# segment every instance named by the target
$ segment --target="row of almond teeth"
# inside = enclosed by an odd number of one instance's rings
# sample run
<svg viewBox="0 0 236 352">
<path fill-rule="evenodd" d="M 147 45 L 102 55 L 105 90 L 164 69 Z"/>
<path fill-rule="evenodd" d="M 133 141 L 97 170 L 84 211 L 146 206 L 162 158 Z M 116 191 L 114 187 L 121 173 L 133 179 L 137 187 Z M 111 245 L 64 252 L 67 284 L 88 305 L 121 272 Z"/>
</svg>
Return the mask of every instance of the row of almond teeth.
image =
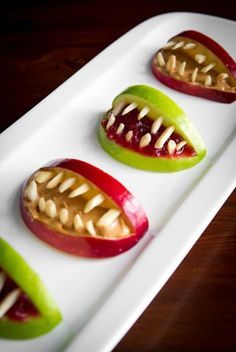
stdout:
<svg viewBox="0 0 236 352">
<path fill-rule="evenodd" d="M 46 186 L 47 189 L 52 189 L 58 186 L 59 186 L 58 189 L 59 193 L 63 193 L 72 187 L 76 182 L 76 177 L 70 177 L 63 181 L 64 173 L 60 171 L 55 177 L 53 171 L 40 171 L 35 177 L 35 181 L 39 184 L 45 183 L 45 182 L 49 181 Z M 70 198 L 74 198 L 79 196 L 89 191 L 90 187 L 87 183 L 84 183 L 71 191 L 68 196 Z"/>
<path fill-rule="evenodd" d="M 50 171 L 41 171 L 36 175 L 35 180 L 32 180 L 27 188 L 26 192 L 27 198 L 31 201 L 36 201 L 39 197 L 38 192 L 37 183 L 44 183 L 48 181 L 54 174 Z M 76 181 L 76 177 L 69 177 L 63 181 L 64 173 L 61 171 L 48 182 L 46 186 L 47 189 L 52 189 L 58 186 L 59 194 L 64 192 L 74 185 Z M 86 202 L 84 209 L 84 213 L 87 213 L 104 202 L 105 198 L 103 195 L 99 193 Z M 74 198 L 83 194 L 87 192 L 90 188 L 88 184 L 85 183 L 70 192 L 68 198 Z M 41 207 L 43 210 L 43 202 Z"/>
<path fill-rule="evenodd" d="M 157 133 L 161 126 L 163 121 L 163 117 L 160 117 L 154 121 L 151 127 L 151 133 L 147 133 L 140 138 L 139 144 L 139 148 L 143 148 L 149 145 L 151 141 L 151 134 L 155 134 Z M 170 137 L 174 131 L 174 126 L 168 126 L 162 133 L 157 140 L 154 146 L 157 149 L 162 148 L 166 142 Z M 186 141 L 182 141 L 177 144 L 172 140 L 168 141 L 167 149 L 169 154 L 173 155 L 175 151 L 179 151 L 185 144 L 186 146 Z M 137 108 L 137 103 L 131 103 L 123 110 L 122 115 L 126 114 Z M 113 113 L 110 113 L 106 127 L 106 129 L 110 128 L 115 122 L 116 118 Z M 148 114 L 150 110 L 146 105 L 138 114 L 138 118 L 139 120 Z M 133 131 L 131 130 L 126 133 L 125 138 L 126 141 L 129 142 L 133 139 Z M 116 131 L 117 134 L 122 134 L 125 127 L 124 123 L 120 123 Z"/>
<path fill-rule="evenodd" d="M 176 69 L 176 63 L 177 65 L 176 56 L 174 55 L 170 55 L 168 59 L 167 64 L 161 52 L 158 52 L 157 57 L 157 61 L 160 67 L 166 66 L 167 71 L 171 73 L 173 73 Z M 214 68 L 216 64 L 215 63 L 211 63 L 201 68 L 200 72 L 204 73 L 208 73 L 210 70 Z M 179 64 L 178 71 L 177 71 L 180 76 L 183 76 L 186 68 L 186 61 L 183 62 Z M 192 83 L 196 82 L 199 69 L 197 66 L 192 72 L 190 78 Z M 205 86 L 210 86 L 212 83 L 212 77 L 209 75 L 207 75 L 204 82 Z M 220 79 L 225 79 L 229 76 L 228 75 L 227 73 L 222 73 L 220 77 L 222 78 Z M 200 63 L 204 62 L 199 59 L 199 58 L 203 56 L 204 55 L 199 54 L 195 56 L 201 61 L 197 61 Z"/>
<path fill-rule="evenodd" d="M 52 171 L 41 171 L 35 176 L 35 181 L 31 181 L 28 187 L 26 192 L 27 198 L 31 201 L 36 201 L 39 197 L 37 187 L 37 183 L 41 184 L 49 181 L 46 186 L 46 188 L 51 189 L 57 187 L 59 184 L 58 190 L 61 194 L 75 184 L 76 178 L 72 177 L 68 178 L 62 182 L 64 174 L 61 172 L 54 176 Z M 44 197 L 40 197 L 38 205 L 41 212 L 45 212 L 48 216 L 52 218 L 57 216 L 57 212 L 55 203 L 51 200 L 45 201 Z M 110 226 L 113 221 L 120 215 L 120 211 L 116 209 L 110 209 L 99 219 L 96 225 L 102 227 Z M 84 214 L 88 213 L 96 207 L 102 204 L 105 199 L 103 195 L 99 193 L 86 202 L 84 209 Z M 87 192 L 90 188 L 88 184 L 85 183 L 73 190 L 69 194 L 69 198 L 73 198 L 83 194 Z M 59 214 L 60 221 L 64 224 L 68 221 L 69 215 L 67 208 L 62 208 Z M 81 222 L 79 216 L 75 216 L 75 228 L 84 227 Z"/>
<path fill-rule="evenodd" d="M 2 319 L 5 315 L 14 305 L 18 299 L 20 295 L 21 291 L 17 288 L 13 290 L 4 297 L 0 303 L 0 319 Z M 6 278 L 6 276 L 4 272 L 1 272 L 0 275 L 0 292 L 1 292 L 5 284 Z"/>
<path fill-rule="evenodd" d="M 181 48 L 185 50 L 188 50 L 196 48 L 196 43 L 186 43 L 183 41 L 175 42 L 177 41 L 168 41 L 163 47 L 163 49 L 168 49 L 175 50 Z M 206 61 L 206 55 L 202 54 L 196 54 L 195 53 L 194 58 L 197 63 L 202 64 Z M 210 63 L 210 64 L 202 68 L 201 71 L 202 73 L 206 73 L 215 67 L 216 63 Z M 165 65 L 165 61 L 161 52 L 159 52 L 158 55 L 157 59 L 160 66 L 164 66 Z M 181 76 L 184 74 L 184 70 L 187 62 L 183 62 L 180 66 L 178 74 Z M 228 78 L 228 74 L 223 72 L 221 78 L 224 79 Z M 205 82 L 205 86 L 206 85 L 210 85 L 211 83 L 209 84 L 210 80 L 208 75 Z M 206 84 L 207 81 L 208 84 Z"/>
<path fill-rule="evenodd" d="M 50 199 L 46 201 L 43 196 L 39 198 L 37 187 L 37 183 L 32 180 L 26 190 L 26 195 L 29 200 L 33 202 L 38 201 L 38 207 L 41 213 L 45 213 L 48 217 L 53 219 L 58 217 L 60 221 L 64 226 L 68 222 L 69 218 L 69 212 L 67 208 L 62 208 L 58 213 L 56 205 L 54 201 Z M 100 217 L 96 224 L 97 227 L 109 227 L 119 216 L 121 212 L 117 209 L 110 209 Z M 91 235 L 96 235 L 96 232 L 93 226 L 93 222 L 91 220 L 84 224 L 82 219 L 80 215 L 77 213 L 74 217 L 74 228 L 77 230 L 86 228 Z M 102 194 L 98 194 L 86 202 L 84 209 L 84 214 L 88 213 L 96 207 L 102 204 L 105 198 Z M 41 172 L 44 173 L 44 171 Z"/>
<path fill-rule="evenodd" d="M 131 103 L 123 109 L 120 109 L 121 105 L 123 107 L 125 106 L 124 102 L 121 102 L 115 107 L 112 112 L 109 113 L 108 120 L 106 126 L 106 130 L 108 130 L 115 122 L 117 114 L 118 115 L 117 111 L 117 107 L 118 105 L 119 109 L 119 113 L 123 116 L 129 113 L 138 107 L 137 103 L 133 102 Z M 147 106 L 145 106 L 138 114 L 137 119 L 140 120 L 146 116 L 150 111 L 149 107 Z M 117 130 L 117 134 L 121 134 L 123 132 L 124 128 L 125 127 L 123 123 L 119 125 L 119 129 Z"/>
<path fill-rule="evenodd" d="M 56 203 L 51 200 L 46 200 L 42 197 L 41 197 L 38 204 L 40 212 L 46 214 L 50 218 L 55 218 L 58 216 L 61 223 L 64 225 L 68 222 L 69 218 L 69 210 L 65 208 L 60 209 L 59 213 L 57 212 Z M 120 216 L 120 211 L 116 209 L 110 209 L 102 215 L 96 223 L 96 227 L 108 227 Z M 91 236 L 96 236 L 97 234 L 92 220 L 88 220 L 85 224 L 80 214 L 76 214 L 73 219 L 73 223 L 75 230 L 80 230 L 87 229 Z M 99 199 L 98 195 L 92 199 L 88 202 L 92 201 L 93 204 L 89 206 L 94 208 L 102 202 L 102 199 Z M 84 211 L 85 213 L 88 211 Z"/>
<path fill-rule="evenodd" d="M 163 47 L 163 49 L 169 49 L 176 50 L 180 48 L 183 48 L 185 50 L 189 50 L 197 47 L 196 43 L 186 43 L 183 41 L 178 42 L 174 41 L 170 41 L 166 43 Z"/>
</svg>

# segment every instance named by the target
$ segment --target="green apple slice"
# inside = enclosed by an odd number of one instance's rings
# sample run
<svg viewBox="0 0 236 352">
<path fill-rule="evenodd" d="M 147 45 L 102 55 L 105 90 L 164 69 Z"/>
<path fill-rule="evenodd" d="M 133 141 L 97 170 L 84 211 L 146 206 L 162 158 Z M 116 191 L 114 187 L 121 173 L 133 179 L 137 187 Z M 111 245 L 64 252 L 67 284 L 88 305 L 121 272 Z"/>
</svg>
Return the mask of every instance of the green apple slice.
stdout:
<svg viewBox="0 0 236 352">
<path fill-rule="evenodd" d="M 104 149 L 115 158 L 124 163 L 137 168 L 151 171 L 168 172 L 172 172 L 181 170 L 192 167 L 201 161 L 206 156 L 206 150 L 200 136 L 190 120 L 185 113 L 176 103 L 163 93 L 151 87 L 144 85 L 136 85 L 128 88 L 116 97 L 113 102 L 110 110 L 106 113 L 99 126 L 98 136 L 100 143 Z"/>
<path fill-rule="evenodd" d="M 61 314 L 57 306 L 38 276 L 18 253 L 4 240 L 0 237 L 0 337 L 12 339 L 27 339 L 36 337 L 44 334 L 48 332 L 61 322 Z M 25 314 L 24 319 L 13 319 L 9 317 L 10 310 L 14 310 L 14 304 L 17 305 L 17 299 L 19 299 L 23 294 L 34 308 L 34 314 Z M 5 288 L 7 284 L 9 287 Z M 13 289 L 10 287 L 14 285 Z"/>
</svg>

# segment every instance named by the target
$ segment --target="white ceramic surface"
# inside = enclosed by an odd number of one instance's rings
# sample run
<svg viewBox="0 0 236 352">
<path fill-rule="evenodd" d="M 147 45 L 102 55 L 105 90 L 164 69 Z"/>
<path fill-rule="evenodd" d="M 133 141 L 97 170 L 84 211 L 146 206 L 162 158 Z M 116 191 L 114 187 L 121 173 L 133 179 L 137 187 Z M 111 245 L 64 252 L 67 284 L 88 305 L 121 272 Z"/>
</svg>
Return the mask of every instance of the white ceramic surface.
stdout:
<svg viewBox="0 0 236 352">
<path fill-rule="evenodd" d="M 95 352 L 109 352 L 114 347 L 162 287 L 202 233 L 236 185 L 236 171 L 235 104 L 222 104 L 182 94 L 168 88 L 154 78 L 150 70 L 150 61 L 153 54 L 172 36 L 186 29 L 200 30 L 220 43 L 235 57 L 236 53 L 236 24 L 231 21 L 204 15 L 188 13 L 171 13 L 152 18 L 140 24 L 106 49 L 8 129 L 0 135 L 0 191 L 1 195 L 0 210 L 0 234 L 17 249 L 40 275 L 48 288 L 54 296 L 64 316 L 64 322 L 50 334 L 30 341 L 17 341 L 0 340 L 0 352 Z M 136 247 L 120 256 L 109 259 L 100 260 L 77 258 L 61 253 L 46 245 L 31 234 L 24 225 L 20 217 L 18 204 L 19 190 L 22 183 L 33 171 L 50 160 L 62 157 L 72 157 L 85 160 L 103 169 L 121 181 L 140 200 L 147 212 L 150 222 L 150 232 Z M 192 169 L 172 174 L 160 174 L 136 170 L 114 160 L 101 149 L 97 142 L 96 133 L 99 118 L 110 105 L 113 97 L 130 84 L 148 84 L 160 89 L 180 104 L 193 121 L 204 141 L 208 151 L 206 159 Z"/>
</svg>

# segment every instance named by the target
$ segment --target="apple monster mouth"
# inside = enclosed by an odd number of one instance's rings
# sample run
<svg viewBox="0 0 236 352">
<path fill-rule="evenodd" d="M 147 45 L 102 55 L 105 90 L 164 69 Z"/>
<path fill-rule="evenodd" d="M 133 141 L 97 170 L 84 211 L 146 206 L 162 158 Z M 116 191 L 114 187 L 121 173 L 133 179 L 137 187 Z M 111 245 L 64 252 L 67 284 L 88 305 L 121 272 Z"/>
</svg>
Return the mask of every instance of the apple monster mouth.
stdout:
<svg viewBox="0 0 236 352">
<path fill-rule="evenodd" d="M 179 133 L 175 132 L 175 125 L 164 126 L 161 114 L 154 119 L 149 116 L 150 109 L 148 105 L 144 106 L 140 111 L 136 102 L 127 103 L 124 99 L 124 101 L 119 101 L 107 114 L 102 122 L 107 138 L 126 148 L 133 150 L 144 155 L 169 158 L 172 157 L 191 157 L 197 155 L 193 148 Z"/>
<path fill-rule="evenodd" d="M 61 314 L 53 299 L 46 289 L 40 278 L 14 248 L 9 245 L 6 241 L 0 238 L 0 337 L 12 339 L 28 339 L 37 337 L 49 332 L 61 322 Z"/>
<path fill-rule="evenodd" d="M 54 229 L 71 236 L 84 236 L 116 238 L 128 236 L 132 231 L 132 227 L 128 220 L 122 212 L 120 208 L 99 189 L 88 180 L 72 171 L 57 167 L 45 168 L 35 173 L 27 184 L 24 193 L 24 199 L 25 205 L 31 213 L 32 217 L 46 224 Z"/>
<path fill-rule="evenodd" d="M 160 91 L 145 85 L 137 85 L 129 87 L 116 97 L 112 102 L 112 106 L 105 114 L 101 121 L 98 132 L 98 138 L 100 143 L 104 150 L 120 161 L 134 167 L 146 170 L 164 172 L 172 172 L 182 170 L 193 166 L 202 160 L 206 152 L 202 141 L 190 120 L 182 109 L 172 100 Z"/>
<path fill-rule="evenodd" d="M 21 200 L 21 211 L 24 222 L 36 236 L 56 248 L 74 255 L 89 257 L 107 257 L 119 254 L 134 246 L 144 234 L 148 227 L 148 220 L 141 206 L 134 196 L 119 182 L 108 174 L 88 163 L 74 159 L 62 159 L 53 162 L 50 166 L 39 169 L 30 177 L 23 188 Z"/>
<path fill-rule="evenodd" d="M 0 269 L 0 319 L 8 319 L 18 321 L 25 321 L 32 318 L 40 315 L 37 309 L 28 296 L 4 271 L 5 270 Z"/>
<path fill-rule="evenodd" d="M 188 94 L 194 95 L 213 100 L 228 103 L 236 100 L 236 63 L 222 47 L 210 38 L 196 31 L 186 31 L 170 39 L 156 54 L 152 63 L 152 69 L 155 76 L 163 83 L 175 89 Z"/>
</svg>

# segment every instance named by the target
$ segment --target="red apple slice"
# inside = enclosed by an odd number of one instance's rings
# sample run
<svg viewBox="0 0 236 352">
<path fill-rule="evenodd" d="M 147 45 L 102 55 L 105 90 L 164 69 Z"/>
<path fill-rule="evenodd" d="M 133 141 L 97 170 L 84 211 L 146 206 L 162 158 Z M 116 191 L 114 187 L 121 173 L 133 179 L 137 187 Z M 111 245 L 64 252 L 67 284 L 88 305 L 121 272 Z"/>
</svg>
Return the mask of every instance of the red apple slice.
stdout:
<svg viewBox="0 0 236 352">
<path fill-rule="evenodd" d="M 168 86 L 174 89 L 188 94 L 202 97 L 208 99 L 226 103 L 230 103 L 236 100 L 236 63 L 230 55 L 216 42 L 202 33 L 191 30 L 183 32 L 172 38 L 155 55 L 152 61 L 152 70 L 157 79 Z"/>
<path fill-rule="evenodd" d="M 148 220 L 141 206 L 124 186 L 112 177 L 99 169 L 85 162 L 73 159 L 56 160 L 49 166 L 36 171 L 29 179 L 23 188 L 21 200 L 21 208 L 22 216 L 26 224 L 36 236 L 56 248 L 74 255 L 89 257 L 107 257 L 119 254 L 127 250 L 136 244 L 144 234 L 148 227 Z"/>
</svg>

